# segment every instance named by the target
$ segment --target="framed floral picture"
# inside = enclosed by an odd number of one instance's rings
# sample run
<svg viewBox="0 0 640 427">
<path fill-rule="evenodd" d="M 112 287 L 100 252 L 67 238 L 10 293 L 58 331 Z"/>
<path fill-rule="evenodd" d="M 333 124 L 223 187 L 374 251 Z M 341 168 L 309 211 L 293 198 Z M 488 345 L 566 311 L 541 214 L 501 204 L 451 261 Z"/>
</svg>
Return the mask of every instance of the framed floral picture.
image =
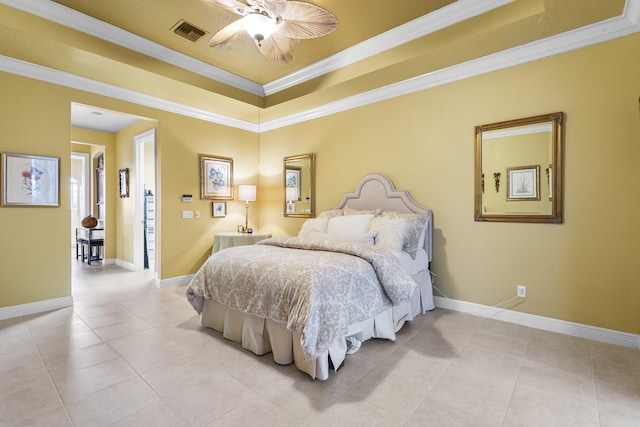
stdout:
<svg viewBox="0 0 640 427">
<path fill-rule="evenodd" d="M 201 199 L 224 200 L 233 200 L 233 161 L 231 158 L 200 155 L 201 179 Z"/>
<path fill-rule="evenodd" d="M 226 215 L 226 202 L 212 202 L 212 215 L 214 218 L 217 217 L 225 217 Z"/>
<path fill-rule="evenodd" d="M 59 167 L 60 159 L 56 157 L 51 157 L 21 154 L 3 153 L 2 158 L 2 205 L 7 206 L 52 206 L 59 207 Z"/>
</svg>

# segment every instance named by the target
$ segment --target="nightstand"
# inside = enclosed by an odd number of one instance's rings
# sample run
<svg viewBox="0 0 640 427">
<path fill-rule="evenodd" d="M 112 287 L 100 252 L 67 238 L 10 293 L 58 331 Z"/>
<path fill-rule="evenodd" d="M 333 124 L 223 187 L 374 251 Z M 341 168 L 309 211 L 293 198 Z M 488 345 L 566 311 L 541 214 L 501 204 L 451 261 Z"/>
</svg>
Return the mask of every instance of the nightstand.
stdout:
<svg viewBox="0 0 640 427">
<path fill-rule="evenodd" d="M 262 240 L 272 237 L 271 233 L 260 233 L 256 232 L 252 233 L 228 232 L 224 233 L 215 233 L 211 255 L 217 252 L 224 249 L 237 246 L 252 245 Z"/>
</svg>

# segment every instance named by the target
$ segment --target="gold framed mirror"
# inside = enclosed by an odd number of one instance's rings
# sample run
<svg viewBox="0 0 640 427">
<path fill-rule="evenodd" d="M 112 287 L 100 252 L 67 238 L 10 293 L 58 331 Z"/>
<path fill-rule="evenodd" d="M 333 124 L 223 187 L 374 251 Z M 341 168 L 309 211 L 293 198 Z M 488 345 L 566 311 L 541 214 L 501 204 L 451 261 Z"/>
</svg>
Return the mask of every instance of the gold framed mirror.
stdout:
<svg viewBox="0 0 640 427">
<path fill-rule="evenodd" d="M 284 208 L 283 212 L 285 217 L 302 217 L 309 218 L 315 216 L 315 154 L 304 154 L 293 156 L 285 157 L 283 161 L 284 193 Z"/>
<path fill-rule="evenodd" d="M 561 223 L 563 219 L 562 203 L 563 199 L 563 125 L 564 113 L 557 112 L 544 115 L 477 126 L 475 130 L 475 221 L 554 223 Z"/>
</svg>

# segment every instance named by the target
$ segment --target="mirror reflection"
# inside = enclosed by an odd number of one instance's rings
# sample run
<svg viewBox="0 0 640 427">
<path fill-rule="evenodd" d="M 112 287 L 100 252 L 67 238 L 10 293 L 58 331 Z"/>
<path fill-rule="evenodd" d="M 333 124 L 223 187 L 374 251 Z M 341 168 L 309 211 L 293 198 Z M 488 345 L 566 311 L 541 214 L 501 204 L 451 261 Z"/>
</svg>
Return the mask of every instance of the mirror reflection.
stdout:
<svg viewBox="0 0 640 427">
<path fill-rule="evenodd" d="M 285 157 L 283 162 L 284 166 L 283 172 L 284 180 L 284 217 L 313 217 L 315 214 L 315 158 L 314 154 L 300 155 Z"/>
<path fill-rule="evenodd" d="M 484 125 L 476 127 L 475 163 L 475 221 L 539 222 L 562 223 L 562 131 L 563 112 L 544 115 Z"/>
</svg>

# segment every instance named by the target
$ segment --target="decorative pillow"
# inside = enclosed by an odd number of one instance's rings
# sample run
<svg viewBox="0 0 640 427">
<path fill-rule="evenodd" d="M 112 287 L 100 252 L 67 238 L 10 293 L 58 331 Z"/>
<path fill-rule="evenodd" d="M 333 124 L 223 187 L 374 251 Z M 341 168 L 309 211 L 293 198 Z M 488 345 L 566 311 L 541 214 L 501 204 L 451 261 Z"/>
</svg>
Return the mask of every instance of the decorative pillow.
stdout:
<svg viewBox="0 0 640 427">
<path fill-rule="evenodd" d="M 318 215 L 318 218 L 332 218 L 338 216 L 342 216 L 343 214 L 343 210 L 341 209 L 330 209 L 330 210 L 322 212 Z"/>
<path fill-rule="evenodd" d="M 390 211 L 388 212 L 384 212 L 382 216 L 392 218 L 404 218 L 407 225 L 407 229 L 404 242 L 403 241 L 402 250 L 406 252 L 415 260 L 417 255 L 418 250 L 424 246 L 424 242 L 428 220 L 426 216 L 410 213 L 403 213 Z"/>
<path fill-rule="evenodd" d="M 319 232 L 315 231 L 311 231 L 307 237 L 315 239 L 325 239 L 342 242 L 352 242 L 363 243 L 373 245 L 376 234 L 372 232 L 368 233 L 356 233 L 350 232 L 346 233 L 334 234 Z"/>
<path fill-rule="evenodd" d="M 406 233 L 406 226 L 407 224 L 404 218 L 396 218 L 382 216 L 372 219 L 369 231 L 378 233 L 375 242 L 375 246 L 394 252 L 398 252 L 402 251 Z"/>
<path fill-rule="evenodd" d="M 368 214 L 370 215 L 352 215 L 329 218 L 327 229 L 327 233 L 337 235 L 335 234 L 348 233 L 363 233 L 367 232 L 370 223 L 374 215 Z"/>
<path fill-rule="evenodd" d="M 378 216 L 382 214 L 382 209 L 363 210 L 359 210 L 353 209 L 347 206 L 346 205 L 343 211 L 344 215 L 358 215 L 371 214 L 375 216 Z"/>
<path fill-rule="evenodd" d="M 329 218 L 315 218 L 306 220 L 303 224 L 299 233 L 298 232 L 298 237 L 304 237 L 308 236 L 310 232 L 314 231 L 323 233 L 326 232 Z"/>
</svg>

